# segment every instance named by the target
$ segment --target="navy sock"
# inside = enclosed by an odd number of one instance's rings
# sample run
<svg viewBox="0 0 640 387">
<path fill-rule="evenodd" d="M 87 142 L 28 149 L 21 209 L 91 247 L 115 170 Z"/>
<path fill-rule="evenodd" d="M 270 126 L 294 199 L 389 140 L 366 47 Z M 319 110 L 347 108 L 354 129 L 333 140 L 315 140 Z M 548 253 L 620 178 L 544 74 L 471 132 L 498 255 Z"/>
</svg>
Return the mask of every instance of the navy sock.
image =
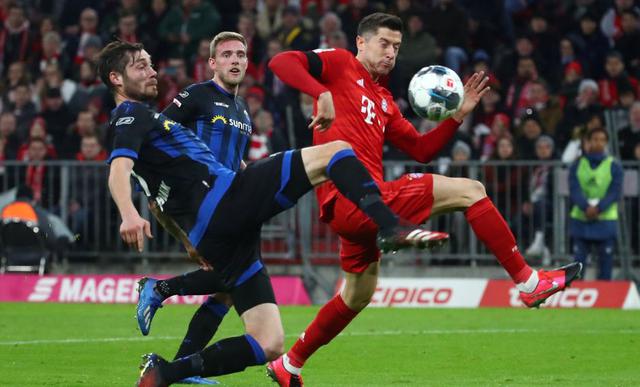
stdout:
<svg viewBox="0 0 640 387">
<path fill-rule="evenodd" d="M 381 198 L 379 189 L 369 173 L 361 162 L 355 157 L 355 153 L 350 149 L 345 149 L 336 153 L 330 161 L 327 167 L 327 175 L 331 180 L 339 191 L 348 199 L 354 203 L 374 221 L 382 231 L 392 230 L 398 223 L 398 218 L 384 203 Z"/>
<path fill-rule="evenodd" d="M 261 347 L 253 337 L 249 335 L 234 337 L 221 340 L 206 348 L 200 352 L 203 362 L 203 371 L 202 376 L 215 376 L 228 374 L 238 372 L 243 370 L 249 366 L 265 364 L 266 360 L 265 355 Z"/>
<path fill-rule="evenodd" d="M 204 349 L 215 334 L 221 322 L 228 311 L 227 306 L 218 302 L 214 297 L 209 297 L 200 307 L 195 313 L 190 323 L 186 334 L 174 359 L 181 358 L 195 353 Z"/>
</svg>

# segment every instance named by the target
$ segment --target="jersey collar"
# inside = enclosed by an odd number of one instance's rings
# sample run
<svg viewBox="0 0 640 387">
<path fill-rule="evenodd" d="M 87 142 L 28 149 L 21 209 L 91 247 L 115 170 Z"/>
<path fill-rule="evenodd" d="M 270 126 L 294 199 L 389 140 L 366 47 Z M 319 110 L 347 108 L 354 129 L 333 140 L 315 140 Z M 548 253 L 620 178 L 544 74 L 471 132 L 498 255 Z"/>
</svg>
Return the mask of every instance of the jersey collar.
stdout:
<svg viewBox="0 0 640 387">
<path fill-rule="evenodd" d="M 219 85 L 213 80 L 211 79 L 209 82 L 213 85 L 221 92 L 225 95 L 232 99 L 236 98 L 235 97 L 235 94 L 230 93 L 223 88 Z"/>
</svg>

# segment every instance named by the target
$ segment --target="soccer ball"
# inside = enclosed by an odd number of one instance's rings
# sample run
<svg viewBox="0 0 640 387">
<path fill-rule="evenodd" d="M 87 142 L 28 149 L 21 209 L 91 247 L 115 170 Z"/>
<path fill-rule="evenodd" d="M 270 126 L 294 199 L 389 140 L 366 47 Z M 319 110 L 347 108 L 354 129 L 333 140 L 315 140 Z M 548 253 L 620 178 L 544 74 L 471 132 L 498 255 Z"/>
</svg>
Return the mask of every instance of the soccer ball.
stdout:
<svg viewBox="0 0 640 387">
<path fill-rule="evenodd" d="M 461 106 L 464 96 L 464 87 L 462 82 L 458 75 L 452 70 L 446 67 L 437 65 L 433 65 L 423 68 L 414 75 L 409 85 L 408 91 L 410 104 L 416 114 L 421 117 L 433 121 L 440 121 L 449 117 L 455 113 Z"/>
</svg>

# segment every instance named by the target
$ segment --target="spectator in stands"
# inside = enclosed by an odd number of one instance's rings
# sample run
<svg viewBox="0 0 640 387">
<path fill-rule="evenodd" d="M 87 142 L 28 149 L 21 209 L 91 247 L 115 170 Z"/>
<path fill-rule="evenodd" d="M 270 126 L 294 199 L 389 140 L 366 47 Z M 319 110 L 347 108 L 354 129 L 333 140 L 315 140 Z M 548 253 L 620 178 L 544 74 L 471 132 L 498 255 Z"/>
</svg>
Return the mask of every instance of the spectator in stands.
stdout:
<svg viewBox="0 0 640 387">
<path fill-rule="evenodd" d="M 347 40 L 346 34 L 342 31 L 336 31 L 330 35 L 328 39 L 328 44 L 330 48 L 336 48 L 347 49 L 349 48 L 349 44 Z"/>
<path fill-rule="evenodd" d="M 282 13 L 285 6 L 282 0 L 264 0 L 263 7 L 257 14 L 256 28 L 260 37 L 265 40 L 270 39 L 276 30 L 281 27 L 282 19 Z"/>
<path fill-rule="evenodd" d="M 17 121 L 15 115 L 10 111 L 4 111 L 0 116 L 0 160 L 15 160 L 17 157 L 17 153 L 20 146 L 20 141 L 16 135 Z"/>
<path fill-rule="evenodd" d="M 51 136 L 52 143 L 55 148 L 58 149 L 62 146 L 65 140 L 67 129 L 74 119 L 73 115 L 63 100 L 59 88 L 47 88 L 42 101 L 42 112 L 40 115 L 47 124 L 48 131 Z"/>
<path fill-rule="evenodd" d="M 606 37 L 602 34 L 598 27 L 597 20 L 597 16 L 590 12 L 586 12 L 580 19 L 580 30 L 570 35 L 576 43 L 579 51 L 583 53 L 585 60 L 585 74 L 590 77 L 598 79 L 604 75 L 604 59 L 610 47 Z"/>
<path fill-rule="evenodd" d="M 194 82 L 202 82 L 212 78 L 212 75 L 208 65 L 210 46 L 210 39 L 201 39 L 197 54 L 194 58 L 191 59 L 190 66 L 191 71 L 189 73 L 193 75 Z"/>
<path fill-rule="evenodd" d="M 523 217 L 522 220 L 525 226 L 532 225 L 534 239 L 526 250 L 525 255 L 533 257 L 542 257 L 542 265 L 550 265 L 550 251 L 547 246 L 549 242 L 546 238 L 551 235 L 551 230 L 553 215 L 553 207 L 554 179 L 552 166 L 545 164 L 534 166 L 529 178 L 528 193 L 528 199 L 523 203 L 522 208 Z M 551 161 L 555 158 L 553 138 L 547 135 L 541 135 L 536 142 L 536 152 L 537 160 L 546 162 Z"/>
<path fill-rule="evenodd" d="M 537 62 L 541 77 L 545 79 L 551 85 L 556 85 L 559 81 L 559 74 L 557 71 L 557 65 L 560 61 L 559 54 L 559 40 L 557 34 L 549 28 L 549 24 L 547 18 L 541 13 L 534 13 L 530 20 L 529 26 L 532 42 L 535 48 L 535 52 L 539 55 Z"/>
<path fill-rule="evenodd" d="M 564 68 L 563 77 L 558 95 L 560 106 L 564 109 L 569 105 L 573 104 L 578 94 L 578 89 L 583 77 L 583 67 L 578 61 L 573 61 L 566 64 Z"/>
<path fill-rule="evenodd" d="M 32 139 L 42 139 L 46 144 L 46 159 L 57 159 L 57 153 L 55 148 L 51 141 L 51 136 L 48 136 L 46 128 L 46 123 L 44 119 L 40 117 L 36 117 L 32 122 L 30 127 L 28 140 L 20 146 L 18 150 L 17 159 L 23 161 L 29 161 L 28 149 Z"/>
<path fill-rule="evenodd" d="M 603 107 L 610 108 L 618 105 L 620 88 L 627 88 L 631 87 L 635 94 L 638 90 L 638 81 L 629 75 L 625 70 L 624 59 L 620 53 L 616 51 L 611 51 L 606 55 L 605 68 L 606 76 L 599 81 L 600 97 L 600 102 Z"/>
<path fill-rule="evenodd" d="M 47 153 L 47 145 L 44 139 L 40 138 L 32 138 L 29 142 L 27 153 L 27 157 L 29 162 L 24 173 L 24 183 L 32 189 L 34 196 L 34 200 L 45 208 L 54 211 L 56 210 L 59 203 L 59 187 L 60 181 L 56 169 L 44 165 L 44 161 L 48 160 Z"/>
<path fill-rule="evenodd" d="M 98 27 L 99 19 L 97 11 L 92 8 L 84 8 L 80 14 L 79 21 L 79 30 L 75 33 L 72 34 L 65 39 L 67 43 L 66 48 L 68 55 L 72 58 L 75 65 L 80 65 L 85 59 L 85 45 L 91 40 L 98 39 L 101 43 L 101 39 L 98 33 Z"/>
<path fill-rule="evenodd" d="M 566 105 L 562 120 L 555 135 L 557 149 L 564 149 L 572 138 L 576 127 L 583 126 L 592 116 L 601 114 L 603 110 L 599 102 L 599 85 L 592 79 L 583 79 L 578 88 L 578 95 L 574 101 Z"/>
<path fill-rule="evenodd" d="M 355 41 L 357 33 L 357 27 L 360 20 L 366 16 L 377 11 L 374 6 L 370 4 L 369 0 L 347 0 L 346 5 L 340 6 L 337 13 L 341 20 L 342 28 L 343 32 L 347 35 L 347 40 L 349 43 L 349 49 L 353 52 L 355 52 Z"/>
<path fill-rule="evenodd" d="M 145 25 L 147 13 L 141 4 L 139 0 L 118 0 L 119 6 L 115 7 L 110 7 L 105 11 L 107 11 L 103 21 L 101 24 L 101 33 L 105 38 L 113 36 L 119 33 L 120 23 L 123 16 L 132 14 L 137 24 Z"/>
<path fill-rule="evenodd" d="M 623 25 L 623 15 L 626 10 L 640 15 L 640 9 L 634 5 L 634 0 L 615 0 L 613 6 L 606 11 L 601 20 L 600 25 L 602 32 L 609 39 L 611 46 L 624 35 Z"/>
<path fill-rule="evenodd" d="M 182 46 L 182 58 L 192 58 L 196 53 L 201 39 L 210 39 L 219 31 L 221 22 L 220 15 L 214 5 L 209 2 L 201 0 L 181 0 L 181 6 L 174 6 L 168 16 L 168 23 L 174 26 L 178 25 L 179 38 L 179 42 Z"/>
<path fill-rule="evenodd" d="M 84 61 L 80 67 L 79 72 L 79 79 L 75 93 L 73 95 L 69 104 L 69 109 L 75 114 L 80 111 L 90 109 L 94 114 L 97 118 L 102 114 L 106 116 L 106 107 L 110 105 L 111 100 L 106 86 L 101 82 L 97 76 L 95 66 L 93 61 Z M 100 122 L 106 121 L 106 117 L 97 120 Z"/>
<path fill-rule="evenodd" d="M 178 37 L 178 32 L 174 33 L 172 41 L 166 37 L 168 16 L 170 8 L 167 0 L 151 0 L 150 9 L 147 13 L 144 24 L 138 21 L 142 31 L 146 31 L 142 38 L 145 48 L 151 55 L 157 63 L 162 62 L 169 57 L 176 54 L 174 45 L 177 41 Z"/>
<path fill-rule="evenodd" d="M 542 126 L 547 134 L 555 135 L 556 127 L 562 119 L 563 112 L 557 97 L 550 95 L 548 85 L 545 81 L 539 79 L 531 83 L 529 99 L 530 105 L 537 114 L 540 120 Z"/>
<path fill-rule="evenodd" d="M 250 13 L 239 14 L 237 26 L 237 31 L 244 37 L 247 42 L 247 56 L 252 67 L 257 67 L 264 56 L 265 50 L 265 41 L 257 34 L 256 27 L 256 16 Z"/>
<path fill-rule="evenodd" d="M 81 138 L 81 145 L 80 152 L 77 153 L 75 159 L 79 161 L 103 161 L 108 159 L 108 153 L 103 148 L 97 135 L 93 134 L 88 134 Z"/>
<path fill-rule="evenodd" d="M 468 54 L 469 36 L 467 15 L 464 9 L 459 6 L 452 0 L 439 0 L 433 2 L 432 8 L 427 12 L 425 20 L 428 33 L 432 34 L 443 51 L 443 61 L 446 66 L 457 72 L 461 72 L 464 66 L 469 60 Z"/>
<path fill-rule="evenodd" d="M 64 102 L 68 104 L 76 91 L 78 85 L 73 80 L 64 78 L 64 76 L 57 63 L 48 63 L 43 73 L 43 78 L 41 78 L 37 84 L 39 95 L 43 95 L 48 88 L 58 88 L 63 98 Z"/>
<path fill-rule="evenodd" d="M 170 58 L 165 66 L 160 69 L 157 76 L 159 94 L 161 97 L 158 102 L 158 108 L 163 109 L 170 104 L 174 97 L 182 90 L 194 82 L 188 75 L 186 61 L 181 57 L 177 57 L 175 58 Z"/>
<path fill-rule="evenodd" d="M 2 100 L 3 110 L 6 110 L 10 104 L 15 102 L 15 89 L 21 84 L 30 84 L 31 77 L 26 68 L 25 64 L 21 62 L 15 62 L 10 65 L 7 73 L 7 77 L 2 80 Z"/>
<path fill-rule="evenodd" d="M 281 41 L 282 45 L 285 49 L 298 50 L 302 51 L 314 49 L 318 47 L 318 40 L 311 30 L 307 28 L 304 23 L 298 7 L 291 5 L 284 8 L 282 12 L 282 21 L 281 25 L 273 34 Z"/>
<path fill-rule="evenodd" d="M 519 193 L 521 189 L 520 184 L 524 181 L 524 170 L 519 167 L 506 164 L 496 165 L 485 165 L 483 169 L 484 173 L 484 177 L 483 181 L 488 195 L 508 221 L 513 230 L 515 222 L 511 223 L 516 217 L 520 210 L 518 202 Z M 518 159 L 514 142 L 511 136 L 505 136 L 498 139 L 494 154 L 491 158 L 492 161 L 501 161 L 506 162 Z"/>
<path fill-rule="evenodd" d="M 14 89 L 14 103 L 8 105 L 8 109 L 14 113 L 17 123 L 16 134 L 21 141 L 25 140 L 28 136 L 28 130 L 31 123 L 37 112 L 36 107 L 32 99 L 32 93 L 30 85 L 25 83 L 21 83 Z"/>
<path fill-rule="evenodd" d="M 637 78 L 640 74 L 640 31 L 639 18 L 636 12 L 629 10 L 624 10 L 621 15 L 621 25 L 622 35 L 616 40 L 614 48 L 619 52 L 620 52 L 625 60 L 625 67 L 632 76 Z"/>
<path fill-rule="evenodd" d="M 120 14 L 118 18 L 117 30 L 116 34 L 116 38 L 122 41 L 126 41 L 131 43 L 135 43 L 141 41 L 137 31 L 138 25 L 135 13 L 127 11 Z"/>
<path fill-rule="evenodd" d="M 491 158 L 495 154 L 495 150 L 497 146 L 497 143 L 500 138 L 513 136 L 510 130 L 510 117 L 503 113 L 494 114 L 494 118 L 490 128 L 487 133 L 485 125 L 481 124 L 474 130 L 477 137 L 476 142 L 477 142 L 481 161 L 485 161 Z"/>
<path fill-rule="evenodd" d="M 640 101 L 635 101 L 629 109 L 629 125 L 618 132 L 618 142 L 620 149 L 620 156 L 622 160 L 635 160 L 636 156 L 635 154 L 637 145 L 640 144 Z"/>
<path fill-rule="evenodd" d="M 605 128 L 597 128 L 588 132 L 586 144 L 586 154 L 573 164 L 570 170 L 569 177 L 570 197 L 572 205 L 570 216 L 570 233 L 573 243 L 573 250 L 575 261 L 582 262 L 586 270 L 588 255 L 592 247 L 596 247 L 599 260 L 599 279 L 610 280 L 612 276 L 613 249 L 617 238 L 617 228 L 618 212 L 617 203 L 621 198 L 623 179 L 623 170 L 619 163 L 606 153 L 608 134 Z"/>
<path fill-rule="evenodd" d="M 42 36 L 42 49 L 39 54 L 39 57 L 35 58 L 32 68 L 33 72 L 36 76 L 40 75 L 45 69 L 49 63 L 57 63 L 63 73 L 67 73 L 70 69 L 70 62 L 68 56 L 64 55 L 62 47 L 62 40 L 59 33 L 55 31 L 51 31 Z"/>
<path fill-rule="evenodd" d="M 93 113 L 87 109 L 78 113 L 75 123 L 70 127 L 69 127 L 62 147 L 58 150 L 59 158 L 69 160 L 75 158 L 76 154 L 80 151 L 81 139 L 88 135 L 100 135 L 97 131 L 97 125 Z"/>
<path fill-rule="evenodd" d="M 532 57 L 522 57 L 518 60 L 516 77 L 512 81 L 507 91 L 505 102 L 505 106 L 512 117 L 520 117 L 524 114 L 525 110 L 532 105 L 530 98 L 531 93 L 530 90 L 533 84 L 538 78 L 537 66 Z M 515 124 L 519 124 L 519 120 L 516 120 Z"/>
<path fill-rule="evenodd" d="M 433 36 L 424 30 L 424 24 L 421 15 L 414 15 L 408 16 L 408 21 L 406 27 L 406 32 L 403 36 L 401 47 L 396 60 L 397 69 L 394 73 L 394 78 L 401 86 L 395 90 L 394 96 L 406 98 L 407 92 L 406 92 L 408 84 L 414 74 L 423 67 L 436 63 L 440 50 Z"/>
<path fill-rule="evenodd" d="M 521 122 L 516 140 L 520 159 L 527 160 L 535 160 L 536 158 L 535 144 L 538 139 L 545 131 L 538 115 L 533 109 L 530 108 L 525 111 L 525 113 L 521 119 Z"/>
<path fill-rule="evenodd" d="M 266 157 L 272 153 L 271 137 L 274 131 L 273 124 L 273 119 L 271 115 L 268 111 L 261 109 L 254 115 L 253 122 L 253 131 L 250 137 L 248 150 L 247 161 L 253 162 Z"/>
<path fill-rule="evenodd" d="M 535 63 L 539 60 L 539 54 L 535 50 L 531 38 L 527 35 L 519 35 L 516 39 L 515 46 L 507 48 L 501 49 L 495 54 L 495 72 L 501 84 L 508 85 L 517 75 L 517 70 L 519 62 L 521 58 L 532 58 Z"/>
<path fill-rule="evenodd" d="M 342 24 L 340 19 L 336 13 L 332 12 L 327 12 L 319 21 L 318 25 L 320 35 L 318 48 L 324 49 L 334 47 L 330 45 L 329 40 L 330 38 L 335 32 L 342 31 Z"/>
<path fill-rule="evenodd" d="M 10 64 L 16 62 L 27 62 L 30 58 L 31 54 L 30 49 L 32 45 L 32 38 L 30 30 L 30 24 L 26 16 L 25 9 L 21 6 L 14 3 L 9 6 L 7 16 L 3 26 L 0 30 L 0 65 L 2 68 L 0 72 L 4 76 Z"/>
</svg>

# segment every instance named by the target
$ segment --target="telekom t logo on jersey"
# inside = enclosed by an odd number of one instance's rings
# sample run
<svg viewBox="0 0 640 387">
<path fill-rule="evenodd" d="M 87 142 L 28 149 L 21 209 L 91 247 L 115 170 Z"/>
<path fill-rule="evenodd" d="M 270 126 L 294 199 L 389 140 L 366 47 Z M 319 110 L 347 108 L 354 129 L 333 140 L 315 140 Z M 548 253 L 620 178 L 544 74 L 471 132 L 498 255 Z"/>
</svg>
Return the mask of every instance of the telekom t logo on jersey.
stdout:
<svg viewBox="0 0 640 387">
<path fill-rule="evenodd" d="M 367 114 L 364 120 L 367 124 L 373 124 L 373 120 L 376 116 L 376 114 L 373 110 L 375 106 L 374 102 L 366 96 L 362 95 L 362 101 L 361 113 Z"/>
</svg>

